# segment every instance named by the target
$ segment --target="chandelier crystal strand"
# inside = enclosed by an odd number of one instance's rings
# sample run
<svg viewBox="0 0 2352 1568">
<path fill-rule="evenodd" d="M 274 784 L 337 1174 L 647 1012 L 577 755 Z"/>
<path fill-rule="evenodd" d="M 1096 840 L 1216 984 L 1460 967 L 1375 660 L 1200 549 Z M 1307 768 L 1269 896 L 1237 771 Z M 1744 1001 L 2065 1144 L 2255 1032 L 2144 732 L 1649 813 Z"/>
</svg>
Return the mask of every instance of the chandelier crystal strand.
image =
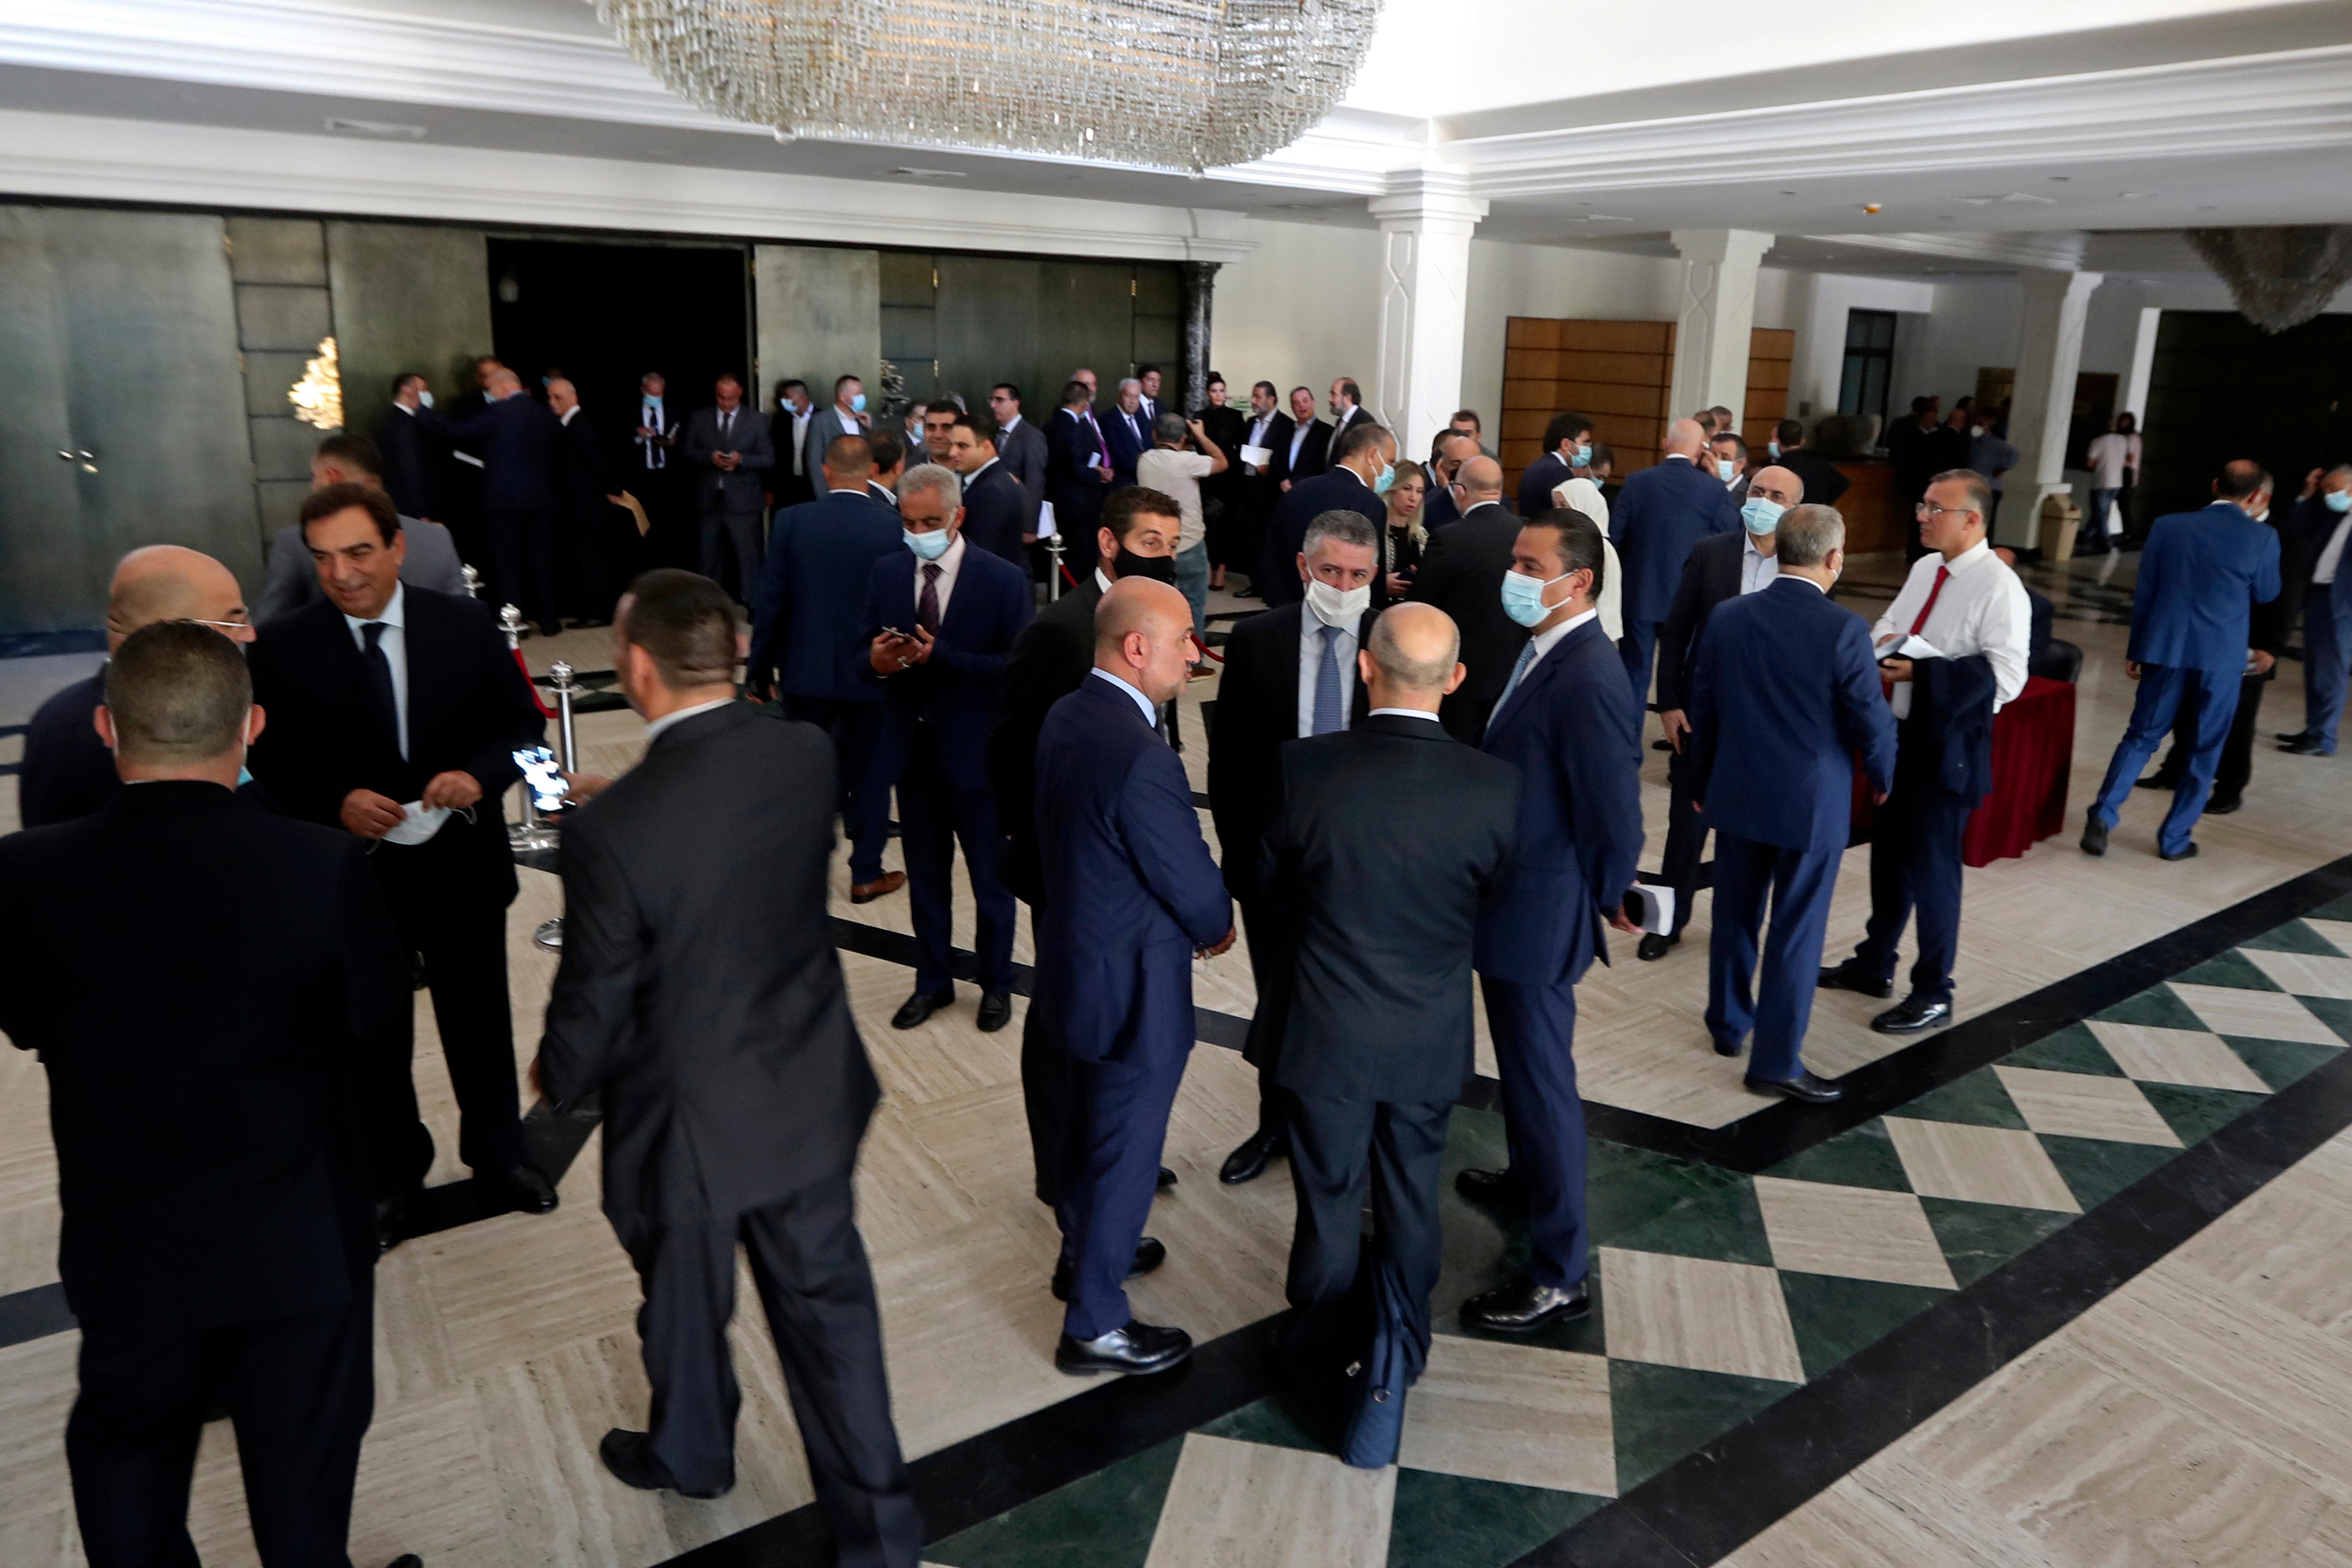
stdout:
<svg viewBox="0 0 2352 1568">
<path fill-rule="evenodd" d="M 677 94 L 726 119 L 769 126 L 782 136 L 1037 153 L 1193 172 L 1247 162 L 1289 143 L 1326 115 L 1357 71 L 1376 23 L 1381 0 L 597 0 L 598 13 L 629 53 Z"/>
</svg>

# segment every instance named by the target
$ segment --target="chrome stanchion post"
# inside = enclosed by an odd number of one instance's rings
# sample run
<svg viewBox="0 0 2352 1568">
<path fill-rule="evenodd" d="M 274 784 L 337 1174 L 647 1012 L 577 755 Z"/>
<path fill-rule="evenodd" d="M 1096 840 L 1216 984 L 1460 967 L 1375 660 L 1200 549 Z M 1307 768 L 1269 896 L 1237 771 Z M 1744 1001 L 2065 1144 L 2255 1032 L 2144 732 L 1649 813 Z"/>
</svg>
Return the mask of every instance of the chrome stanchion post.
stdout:
<svg viewBox="0 0 2352 1568">
<path fill-rule="evenodd" d="M 465 590 L 469 597 L 478 600 L 480 596 L 481 578 L 478 570 L 470 565 L 462 565 L 461 576 Z"/>
<path fill-rule="evenodd" d="M 551 849 L 556 846 L 556 830 L 540 816 L 528 781 L 520 783 L 521 805 L 520 819 L 509 825 L 509 848 L 518 852 Z M 519 651 L 520 637 L 525 623 L 518 606 L 507 604 L 499 614 L 499 625 L 510 651 Z"/>
<path fill-rule="evenodd" d="M 568 774 L 579 772 L 573 703 L 579 689 L 573 667 L 568 662 L 559 660 L 551 665 L 551 684 L 557 700 L 559 714 L 558 734 L 562 766 Z M 562 946 L 563 917 L 557 916 L 541 923 L 534 931 L 533 943 L 542 951 L 560 953 Z"/>
<path fill-rule="evenodd" d="M 1050 559 L 1049 578 L 1049 601 L 1057 600 L 1061 594 L 1063 580 L 1062 568 L 1065 547 L 1058 527 L 1056 531 L 1047 539 L 1046 545 Z"/>
</svg>

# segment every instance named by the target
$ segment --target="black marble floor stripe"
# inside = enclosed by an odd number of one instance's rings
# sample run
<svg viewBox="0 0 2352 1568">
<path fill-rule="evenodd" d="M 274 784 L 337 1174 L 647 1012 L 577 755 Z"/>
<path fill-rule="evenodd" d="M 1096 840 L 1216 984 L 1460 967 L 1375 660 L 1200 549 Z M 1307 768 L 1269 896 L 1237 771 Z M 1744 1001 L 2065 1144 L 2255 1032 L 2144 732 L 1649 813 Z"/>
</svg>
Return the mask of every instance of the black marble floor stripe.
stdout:
<svg viewBox="0 0 2352 1568">
<path fill-rule="evenodd" d="M 21 763 L 0 763 L 0 776 L 13 776 L 21 773 Z"/>
<path fill-rule="evenodd" d="M 0 1349 L 56 1334 L 73 1328 L 76 1322 L 60 1283 L 51 1283 L 0 1296 Z"/>
<path fill-rule="evenodd" d="M 1957 1292 L 1839 1366 L 1639 1486 L 1514 1564 L 1513 1568 L 1613 1567 L 1708 1568 L 2107 1297 L 2352 1123 L 2352 1053 L 2347 1051 L 1976 1283 Z"/>
<path fill-rule="evenodd" d="M 29 726 L 26 724 L 0 724 L 0 738 L 28 733 Z"/>
</svg>

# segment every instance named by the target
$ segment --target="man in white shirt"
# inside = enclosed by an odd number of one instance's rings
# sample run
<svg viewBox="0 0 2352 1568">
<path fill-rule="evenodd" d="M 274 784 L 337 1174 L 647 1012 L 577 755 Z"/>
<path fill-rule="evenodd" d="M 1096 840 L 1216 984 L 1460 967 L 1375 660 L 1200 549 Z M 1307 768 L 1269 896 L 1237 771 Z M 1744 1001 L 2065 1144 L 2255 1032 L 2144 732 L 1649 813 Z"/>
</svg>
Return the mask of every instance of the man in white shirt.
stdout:
<svg viewBox="0 0 2352 1568">
<path fill-rule="evenodd" d="M 1821 985 L 1880 997 L 1891 995 L 1900 937 L 1916 904 L 1918 954 L 1906 1001 L 1872 1019 L 1874 1031 L 1910 1036 L 1952 1022 L 1952 979 L 1961 908 L 1962 841 L 1969 814 L 1989 790 L 1991 715 L 2021 691 L 2028 677 L 2031 607 L 2021 581 L 1985 542 L 1990 487 L 1974 469 L 1955 469 L 1934 476 L 1917 510 L 1921 542 L 1929 552 L 1914 563 L 1903 589 L 1872 630 L 1899 727 L 1895 787 L 1874 818 L 1871 860 L 1873 910 L 1865 938 L 1847 962 L 1822 972 Z"/>
<path fill-rule="evenodd" d="M 1154 447 L 1139 456 L 1137 466 L 1138 484 L 1176 498 L 1181 520 L 1176 559 L 1176 584 L 1192 607 L 1196 635 L 1204 635 L 1209 574 L 1206 533 L 1200 484 L 1202 479 L 1226 471 L 1228 458 L 1209 437 L 1202 422 L 1171 413 L 1160 415 L 1153 425 Z M 1200 451 L 1187 449 L 1187 438 L 1198 442 Z"/>
<path fill-rule="evenodd" d="M 780 448 L 790 438 L 789 465 L 784 451 L 777 451 L 777 466 L 769 477 L 775 494 L 775 511 L 815 499 L 814 481 L 819 477 L 807 470 L 806 435 L 816 412 L 805 381 L 795 378 L 779 384 L 772 425 L 774 445 Z"/>
<path fill-rule="evenodd" d="M 2134 485 L 2140 462 L 2141 444 L 2134 416 L 2128 412 L 2116 416 L 2111 429 L 2090 442 L 2085 458 L 2092 471 L 2092 511 L 2080 552 L 2092 555 L 2117 548 L 2128 524 L 2122 503 L 2123 491 Z"/>
</svg>

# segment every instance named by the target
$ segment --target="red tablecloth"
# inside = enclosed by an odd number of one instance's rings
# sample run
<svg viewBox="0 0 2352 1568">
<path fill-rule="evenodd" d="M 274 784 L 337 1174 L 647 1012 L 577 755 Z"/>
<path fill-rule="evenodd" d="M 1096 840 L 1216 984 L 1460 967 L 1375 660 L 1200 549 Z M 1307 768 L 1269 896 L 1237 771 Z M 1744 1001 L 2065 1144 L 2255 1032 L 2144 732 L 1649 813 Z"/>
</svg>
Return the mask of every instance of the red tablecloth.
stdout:
<svg viewBox="0 0 2352 1568">
<path fill-rule="evenodd" d="M 2064 828 L 2075 717 L 2075 689 L 2072 684 L 2032 676 L 2019 697 L 2002 709 L 1994 720 L 1991 752 L 1994 789 L 1971 815 L 1964 840 L 1964 862 L 1979 868 L 2000 858 L 2021 857 L 2033 844 Z M 1853 808 L 1855 842 L 1866 839 L 1873 814 L 1865 783 L 1857 771 Z"/>
</svg>

